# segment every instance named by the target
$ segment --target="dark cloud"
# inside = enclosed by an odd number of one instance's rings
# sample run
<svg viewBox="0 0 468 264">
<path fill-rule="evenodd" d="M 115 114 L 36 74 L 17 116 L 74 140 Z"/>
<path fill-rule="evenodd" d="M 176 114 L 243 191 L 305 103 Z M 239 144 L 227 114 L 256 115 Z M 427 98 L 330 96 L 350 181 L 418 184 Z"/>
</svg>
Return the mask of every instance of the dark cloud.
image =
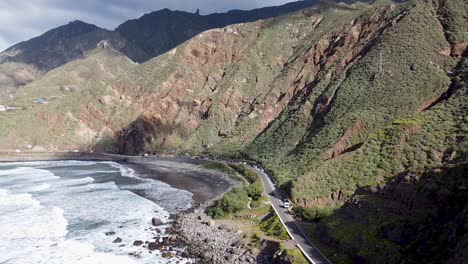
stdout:
<svg viewBox="0 0 468 264">
<path fill-rule="evenodd" d="M 251 9 L 266 6 L 280 5 L 293 0 L 173 0 L 80 0 L 76 1 L 64 0 L 31 0 L 27 1 L 9 0 L 0 0 L 0 51 L 16 43 L 33 37 L 41 34 L 50 29 L 67 23 L 74 20 L 80 20 L 97 25 L 104 28 L 113 29 L 121 23 L 129 19 L 137 18 L 146 13 L 164 8 L 194 12 L 199 8 L 202 14 L 207 14 L 217 12 L 223 12 L 233 9 Z"/>
</svg>

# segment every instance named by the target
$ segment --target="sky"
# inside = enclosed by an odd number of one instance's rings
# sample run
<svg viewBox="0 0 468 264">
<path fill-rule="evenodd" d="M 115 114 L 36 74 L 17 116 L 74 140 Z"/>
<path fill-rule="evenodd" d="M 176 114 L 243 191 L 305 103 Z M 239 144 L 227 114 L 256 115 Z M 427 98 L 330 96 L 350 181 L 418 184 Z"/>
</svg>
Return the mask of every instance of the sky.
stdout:
<svg viewBox="0 0 468 264">
<path fill-rule="evenodd" d="M 294 0 L 29 0 L 25 1 L 21 0 L 0 0 L 0 52 L 17 43 L 39 35 L 53 28 L 66 24 L 71 21 L 79 20 L 109 29 L 114 29 L 120 24 L 129 19 L 135 19 L 147 13 L 165 8 L 194 12 L 199 8 L 201 14 L 207 14 L 215 12 L 223 12 L 234 9 L 241 9 L 246 10 L 260 7 L 280 5 Z"/>
</svg>

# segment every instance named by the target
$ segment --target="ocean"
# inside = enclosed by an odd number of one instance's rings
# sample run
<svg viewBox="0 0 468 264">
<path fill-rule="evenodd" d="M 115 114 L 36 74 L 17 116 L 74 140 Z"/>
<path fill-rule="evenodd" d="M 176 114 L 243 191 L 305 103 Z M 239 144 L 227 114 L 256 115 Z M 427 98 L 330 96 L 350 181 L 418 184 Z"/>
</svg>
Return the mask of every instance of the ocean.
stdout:
<svg viewBox="0 0 468 264">
<path fill-rule="evenodd" d="M 166 230 L 170 225 L 170 214 L 190 208 L 192 203 L 192 193 L 174 188 L 157 180 L 139 178 L 132 169 L 114 162 L 59 161 L 35 162 L 0 163 L 0 264 L 49 264 L 144 263 L 182 263 L 191 261 L 176 257 L 168 259 L 162 257 L 161 252 L 148 250 L 141 246 L 132 246 L 135 240 L 147 241 L 151 242 L 168 235 Z M 151 220 L 155 216 L 165 223 L 161 226 L 160 234 L 151 229 Z M 122 239 L 121 243 L 113 243 L 118 238 Z"/>
</svg>

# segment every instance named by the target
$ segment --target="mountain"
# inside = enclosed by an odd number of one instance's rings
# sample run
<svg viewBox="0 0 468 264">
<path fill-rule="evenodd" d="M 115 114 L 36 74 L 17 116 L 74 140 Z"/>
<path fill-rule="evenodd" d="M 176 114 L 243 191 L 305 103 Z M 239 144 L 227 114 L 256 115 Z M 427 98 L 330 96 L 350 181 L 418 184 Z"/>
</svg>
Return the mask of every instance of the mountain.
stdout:
<svg viewBox="0 0 468 264">
<path fill-rule="evenodd" d="M 68 62 L 80 58 L 93 49 L 95 49 L 98 43 L 103 40 L 108 40 L 115 48 L 120 49 L 124 46 L 126 41 L 121 37 L 113 32 L 79 21 L 75 21 L 65 25 L 51 30 L 38 37 L 17 44 L 0 53 L 0 99 L 7 94 L 13 94 L 19 86 L 24 85 L 34 80 L 45 73 Z"/>
<path fill-rule="evenodd" d="M 468 207 L 467 141 L 468 37 L 466 33 L 466 7 L 462 0 L 414 0 L 400 4 L 380 0 L 371 5 L 362 3 L 349 4 L 321 3 L 278 17 L 208 30 L 157 57 L 137 65 L 109 43 L 104 42 L 85 56 L 57 68 L 18 90 L 16 96 L 7 103 L 20 109 L 0 114 L 0 148 L 21 149 L 29 145 L 40 150 L 92 149 L 129 154 L 158 152 L 242 158 L 256 161 L 271 172 L 278 184 L 294 203 L 295 213 L 304 220 L 317 222 L 310 235 L 335 250 L 325 250 L 335 263 L 462 263 L 466 258 Z M 47 100 L 47 104 L 30 103 L 39 98 Z"/>
<path fill-rule="evenodd" d="M 113 32 L 100 28 L 96 26 L 79 21 L 73 21 L 68 24 L 51 30 L 38 37 L 17 44 L 4 51 L 0 56 L 0 63 L 5 61 L 29 64 L 35 65 L 39 69 L 45 72 L 62 65 L 68 62 L 81 57 L 89 51 L 95 48 L 101 40 L 106 39 L 111 42 L 117 48 L 121 48 L 123 40 L 117 38 Z"/>
<path fill-rule="evenodd" d="M 234 10 L 224 13 L 218 13 L 207 15 L 202 15 L 180 11 L 173 11 L 165 9 L 147 14 L 138 19 L 128 21 L 117 27 L 115 31 L 119 33 L 131 42 L 132 46 L 140 47 L 137 54 L 124 50 L 124 53 L 134 61 L 143 62 L 164 53 L 187 40 L 204 31 L 215 28 L 221 28 L 233 24 L 251 22 L 261 19 L 265 19 L 296 11 L 310 6 L 319 1 L 313 0 L 306 0 L 289 3 L 279 6 L 261 8 L 248 11 Z"/>
<path fill-rule="evenodd" d="M 80 21 L 73 21 L 66 25 L 51 30 L 38 37 L 17 44 L 0 53 L 0 100 L 7 95 L 11 95 L 15 92 L 17 87 L 29 83 L 50 70 L 82 57 L 95 48 L 100 41 L 106 40 L 117 50 L 123 53 L 136 62 L 144 62 L 163 53 L 196 35 L 206 30 L 231 24 L 252 21 L 277 16 L 312 5 L 316 1 L 308 0 L 286 4 L 281 6 L 262 8 L 249 11 L 242 11 L 238 10 L 204 16 L 180 11 L 173 11 L 165 9 L 148 14 L 138 19 L 128 21 L 119 26 L 114 32 Z"/>
</svg>

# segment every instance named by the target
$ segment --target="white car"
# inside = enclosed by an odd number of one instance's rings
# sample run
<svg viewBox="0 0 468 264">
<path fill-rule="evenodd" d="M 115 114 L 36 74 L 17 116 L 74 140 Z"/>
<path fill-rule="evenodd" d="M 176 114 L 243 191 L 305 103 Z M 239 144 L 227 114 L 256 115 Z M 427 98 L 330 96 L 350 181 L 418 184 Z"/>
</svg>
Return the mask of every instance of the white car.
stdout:
<svg viewBox="0 0 468 264">
<path fill-rule="evenodd" d="M 284 199 L 283 202 L 283 207 L 288 209 L 289 208 L 291 207 L 291 203 L 286 199 Z"/>
</svg>

